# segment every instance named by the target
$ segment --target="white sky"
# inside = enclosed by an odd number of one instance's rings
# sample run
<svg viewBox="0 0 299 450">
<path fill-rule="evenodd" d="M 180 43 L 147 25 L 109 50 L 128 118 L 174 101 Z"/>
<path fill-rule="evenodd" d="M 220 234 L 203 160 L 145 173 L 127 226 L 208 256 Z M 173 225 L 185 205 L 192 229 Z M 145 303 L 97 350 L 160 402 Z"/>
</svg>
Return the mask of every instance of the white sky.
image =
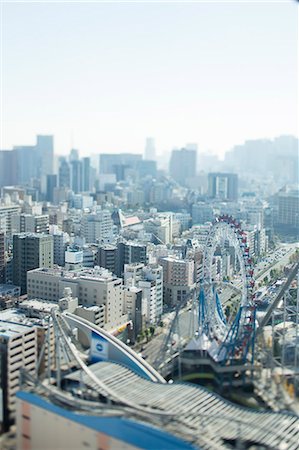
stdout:
<svg viewBox="0 0 299 450">
<path fill-rule="evenodd" d="M 143 152 L 146 136 L 156 138 L 157 153 L 181 146 L 188 142 L 197 142 L 200 151 L 210 150 L 220 154 L 246 139 L 272 137 L 282 134 L 298 134 L 298 99 L 297 95 L 298 59 L 298 26 L 297 3 L 292 0 L 277 2 L 264 1 L 209 2 L 105 3 L 24 3 L 2 2 L 2 148 L 10 148 L 14 145 L 35 143 L 35 134 L 54 134 L 56 153 L 68 153 L 73 133 L 73 145 L 80 150 L 81 155 L 99 152 Z"/>
</svg>

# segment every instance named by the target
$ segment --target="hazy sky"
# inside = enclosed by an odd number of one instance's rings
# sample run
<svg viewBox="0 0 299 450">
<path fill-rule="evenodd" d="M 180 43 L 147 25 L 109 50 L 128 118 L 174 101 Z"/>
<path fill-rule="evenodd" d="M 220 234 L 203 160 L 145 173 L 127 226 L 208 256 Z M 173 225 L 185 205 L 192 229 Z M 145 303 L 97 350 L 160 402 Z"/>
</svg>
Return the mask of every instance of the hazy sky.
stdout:
<svg viewBox="0 0 299 450">
<path fill-rule="evenodd" d="M 65 153 L 69 150 L 73 132 L 73 144 L 83 154 L 99 152 L 143 151 L 146 136 L 155 136 L 158 153 L 189 142 L 197 142 L 201 151 L 210 149 L 220 154 L 246 139 L 276 136 L 280 134 L 297 134 L 298 112 L 297 82 L 298 70 L 298 25 L 297 4 L 293 0 L 277 2 L 228 2 L 209 2 L 105 3 L 32 3 L 14 3 L 9 1 L 2 3 L 2 145 L 4 149 L 16 145 L 34 143 L 36 134 L 55 134 L 55 152 Z"/>
</svg>

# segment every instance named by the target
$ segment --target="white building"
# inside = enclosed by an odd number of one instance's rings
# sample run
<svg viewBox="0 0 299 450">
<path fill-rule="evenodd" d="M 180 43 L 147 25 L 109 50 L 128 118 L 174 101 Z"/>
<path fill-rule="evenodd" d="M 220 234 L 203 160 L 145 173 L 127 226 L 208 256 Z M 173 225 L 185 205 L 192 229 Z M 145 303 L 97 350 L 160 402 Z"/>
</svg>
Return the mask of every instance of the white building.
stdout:
<svg viewBox="0 0 299 450">
<path fill-rule="evenodd" d="M 131 264 L 126 264 L 125 267 L 124 274 L 125 286 L 134 286 L 139 288 L 142 290 L 143 304 L 143 310 L 146 317 L 146 321 L 149 323 L 157 323 L 161 316 L 163 311 L 163 270 L 161 266 L 157 264 L 153 264 L 145 265 L 141 263 L 135 263 Z"/>
<path fill-rule="evenodd" d="M 20 384 L 20 369 L 25 369 L 33 375 L 36 367 L 38 349 L 37 334 L 37 328 L 26 322 L 25 318 L 18 315 L 14 309 L 9 309 L 1 312 L 0 327 L 0 369 L 1 375 L 0 398 L 0 410 L 3 414 L 0 414 L 0 429 L 4 430 L 8 428 L 15 415 L 15 395 L 19 388 Z"/>
<path fill-rule="evenodd" d="M 191 291 L 195 288 L 194 277 L 194 260 L 184 259 L 180 259 L 170 255 L 169 257 L 161 258 L 159 262 L 163 268 L 163 278 L 164 302 L 170 305 L 175 305 L 187 298 Z"/>
<path fill-rule="evenodd" d="M 81 234 L 85 239 L 87 243 L 97 243 L 95 242 L 106 243 L 112 240 L 113 233 L 113 223 L 110 212 L 106 210 L 97 211 L 99 212 L 83 215 L 81 222 Z"/>
<path fill-rule="evenodd" d="M 123 285 L 123 280 L 113 275 L 108 270 L 97 267 L 90 269 L 83 269 L 76 271 L 68 271 L 61 268 L 51 269 L 45 269 L 41 268 L 27 272 L 27 286 L 28 298 L 38 298 L 50 301 L 57 301 L 64 296 L 64 288 L 68 287 L 71 288 L 73 298 L 77 297 L 80 305 L 87 306 L 94 306 L 105 305 L 105 329 L 111 329 L 123 324 L 125 320 Z"/>
</svg>

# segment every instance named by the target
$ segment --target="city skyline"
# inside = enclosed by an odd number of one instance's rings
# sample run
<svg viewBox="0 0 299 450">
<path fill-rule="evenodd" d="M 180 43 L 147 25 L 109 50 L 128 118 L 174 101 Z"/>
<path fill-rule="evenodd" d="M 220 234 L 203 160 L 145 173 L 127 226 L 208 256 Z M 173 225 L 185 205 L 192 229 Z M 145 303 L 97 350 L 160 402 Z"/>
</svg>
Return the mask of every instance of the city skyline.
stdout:
<svg viewBox="0 0 299 450">
<path fill-rule="evenodd" d="M 31 144 L 36 133 L 54 135 L 56 154 L 66 154 L 71 147 L 78 148 L 82 156 L 95 153 L 144 152 L 146 137 L 155 137 L 157 155 L 182 147 L 189 142 L 196 142 L 200 152 L 211 151 L 221 156 L 232 147 L 249 139 L 271 138 L 283 134 L 298 135 L 297 122 L 297 22 L 295 1 L 282 3 L 234 3 L 224 2 L 214 3 L 162 4 L 52 3 L 2 3 L 2 125 L 1 148 L 8 149 L 15 145 Z"/>
</svg>

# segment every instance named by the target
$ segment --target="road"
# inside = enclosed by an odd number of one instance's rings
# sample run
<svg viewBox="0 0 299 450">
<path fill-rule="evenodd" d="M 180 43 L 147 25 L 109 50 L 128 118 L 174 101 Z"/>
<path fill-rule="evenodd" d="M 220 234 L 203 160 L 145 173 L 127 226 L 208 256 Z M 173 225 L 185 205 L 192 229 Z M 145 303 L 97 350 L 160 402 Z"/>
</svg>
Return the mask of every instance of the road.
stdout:
<svg viewBox="0 0 299 450">
<path fill-rule="evenodd" d="M 256 281 L 258 282 L 263 280 L 266 276 L 270 279 L 270 271 L 274 269 L 280 269 L 289 263 L 290 256 L 295 252 L 298 247 L 298 244 L 284 244 L 265 258 L 265 261 L 260 263 L 255 268 L 256 272 Z M 166 350 L 163 347 L 172 322 L 175 316 L 174 312 L 164 314 L 162 319 L 165 324 L 165 327 L 158 334 L 153 337 L 151 341 L 138 347 L 137 350 L 141 352 L 143 357 L 152 365 L 161 352 Z M 189 310 L 191 309 L 190 304 L 179 314 L 179 330 L 174 330 L 173 337 L 174 341 L 169 343 L 170 347 L 176 340 L 176 335 L 179 331 L 180 336 L 184 338 L 191 337 L 197 328 L 197 315 L 194 314 L 192 327 L 192 319 L 190 316 L 191 312 Z M 225 285 L 221 290 L 220 297 L 223 304 L 224 304 L 232 300 L 235 295 L 238 295 L 234 289 L 230 289 L 228 284 L 227 288 Z M 235 285 L 235 287 L 239 288 L 242 286 Z"/>
</svg>

